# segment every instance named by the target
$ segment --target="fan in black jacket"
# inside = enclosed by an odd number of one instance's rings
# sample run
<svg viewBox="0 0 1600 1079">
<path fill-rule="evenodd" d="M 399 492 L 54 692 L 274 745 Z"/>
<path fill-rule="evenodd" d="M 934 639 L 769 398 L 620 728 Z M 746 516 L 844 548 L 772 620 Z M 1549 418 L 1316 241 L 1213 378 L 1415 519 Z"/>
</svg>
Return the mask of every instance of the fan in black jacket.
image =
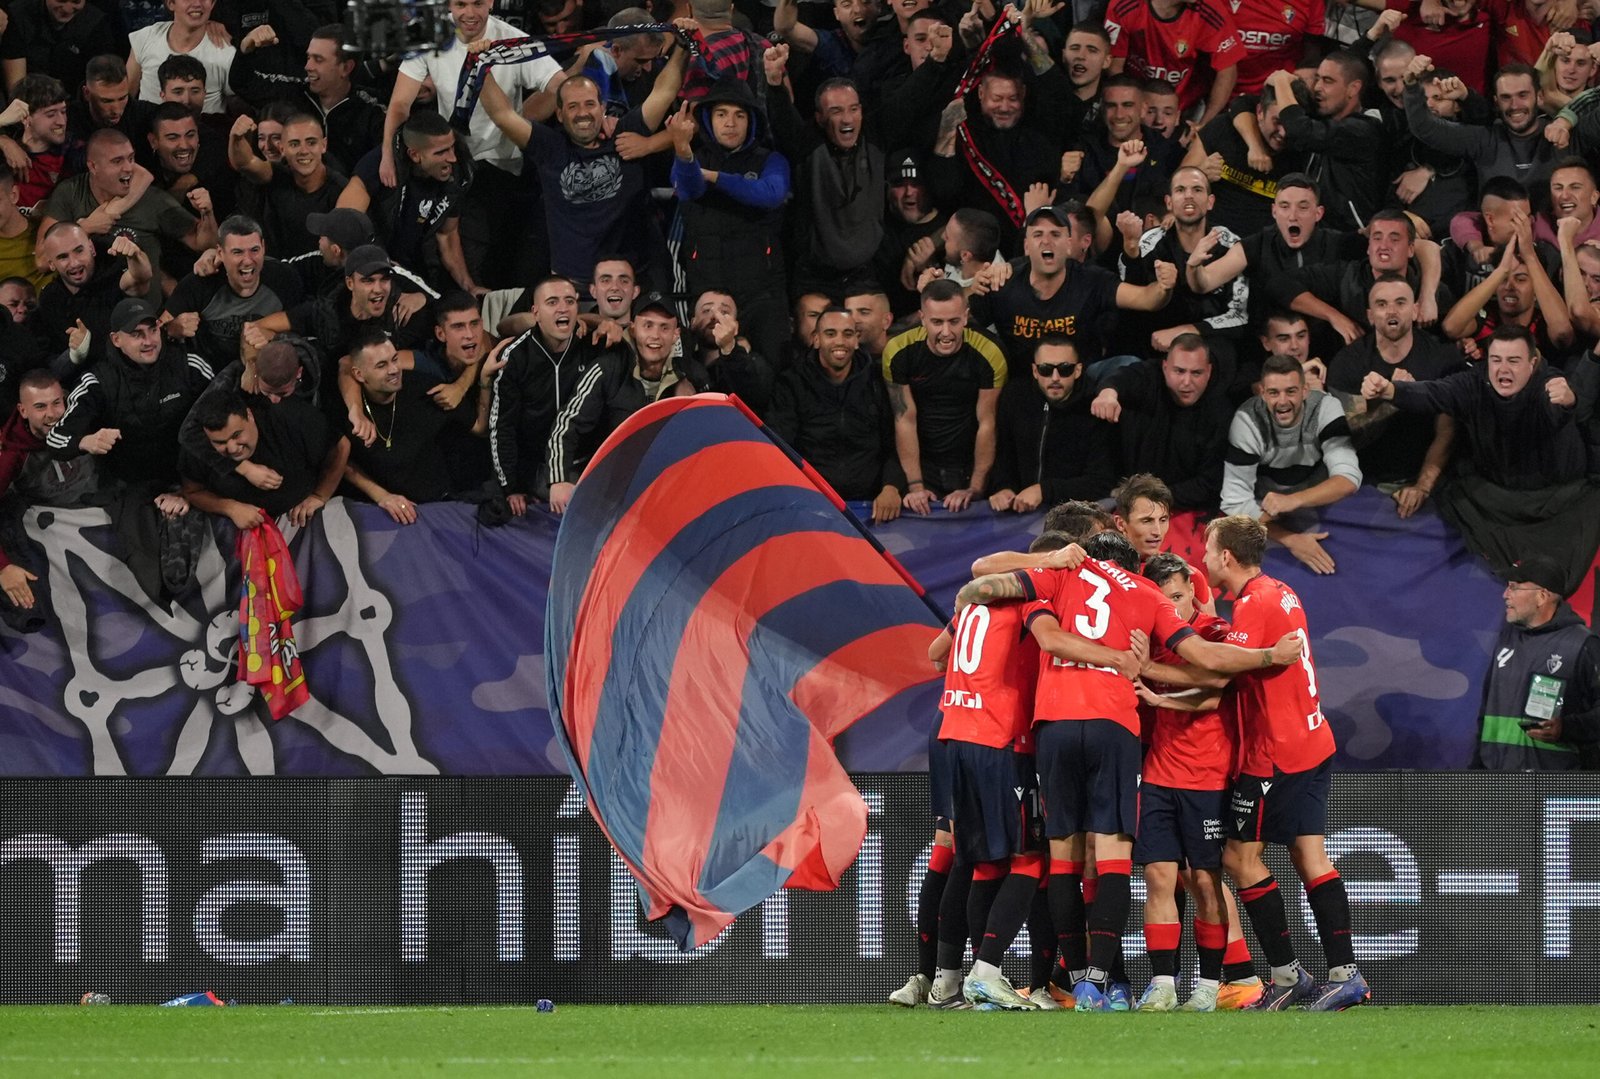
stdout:
<svg viewBox="0 0 1600 1079">
<path fill-rule="evenodd" d="M 673 184 L 678 200 L 678 252 L 688 283 L 688 295 L 698 297 L 711 290 L 732 295 L 758 355 L 769 358 L 779 356 L 786 336 L 787 297 L 780 240 L 782 206 L 791 192 L 788 159 L 770 148 L 770 138 L 752 92 L 744 81 L 724 79 L 712 84 L 693 117 L 686 109 L 667 123 L 674 140 Z"/>
<path fill-rule="evenodd" d="M 584 373 L 571 398 L 556 417 L 548 442 L 549 499 L 552 512 L 563 514 L 585 466 L 606 437 L 634 413 L 651 403 L 669 397 L 691 395 L 705 390 L 710 379 L 702 366 L 690 356 L 674 356 L 680 341 L 675 303 L 655 290 L 640 297 L 633 307 L 633 321 L 623 346 L 602 353 Z"/>
<path fill-rule="evenodd" d="M 576 287 L 565 278 L 549 277 L 533 289 L 534 326 L 504 348 L 504 367 L 494 376 L 489 418 L 489 435 L 495 477 L 517 517 L 526 511 L 527 495 L 542 496 L 550 481 L 543 469 L 553 423 L 573 397 L 581 378 L 594 364 L 599 350 L 589 341 L 578 337 L 578 304 Z"/>
<path fill-rule="evenodd" d="M 1086 384 L 1076 347 L 1065 336 L 1047 335 L 1034 348 L 1030 377 L 1015 377 L 1001 390 L 997 411 L 996 462 L 991 485 L 997 490 L 988 499 L 994 511 L 1028 512 L 1074 499 L 1097 500 L 1106 496 L 1115 482 L 1111 427 L 1090 413 L 1092 393 Z"/>
<path fill-rule="evenodd" d="M 203 358 L 163 344 L 154 307 L 143 299 L 127 298 L 111 314 L 108 355 L 85 374 L 67 400 L 67 412 L 46 437 L 46 445 L 57 459 L 69 459 L 85 452 L 104 456 L 106 474 L 142 494 L 167 493 L 178 484 L 179 428 L 191 407 L 215 376 Z"/>
<path fill-rule="evenodd" d="M 1117 371 L 1100 391 L 1093 406 L 1096 415 L 1118 425 L 1120 475 L 1153 473 L 1173 491 L 1172 510 L 1215 510 L 1219 504 L 1228 434 L 1233 412 L 1226 393 L 1232 371 L 1216 369 L 1203 338 L 1191 335 L 1176 339 L 1165 359 L 1129 366 Z"/>
<path fill-rule="evenodd" d="M 829 307 L 818 319 L 813 348 L 780 374 L 766 416 L 767 424 L 808 462 L 846 500 L 872 500 L 874 522 L 891 520 L 899 516 L 904 478 L 895 448 L 893 414 L 879 365 L 858 346 L 859 337 L 850 313 L 842 307 Z"/>
</svg>

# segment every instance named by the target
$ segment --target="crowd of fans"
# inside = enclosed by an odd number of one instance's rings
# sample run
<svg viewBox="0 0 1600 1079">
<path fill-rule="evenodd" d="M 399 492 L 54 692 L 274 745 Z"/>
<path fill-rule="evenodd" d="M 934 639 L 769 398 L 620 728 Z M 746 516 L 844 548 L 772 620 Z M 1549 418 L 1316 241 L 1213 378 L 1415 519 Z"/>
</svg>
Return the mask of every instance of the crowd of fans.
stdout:
<svg viewBox="0 0 1600 1079">
<path fill-rule="evenodd" d="M 1335 572 L 1314 512 L 1369 484 L 1391 493 L 1402 518 L 1432 499 L 1474 548 L 1502 568 L 1536 548 L 1575 586 L 1595 554 L 1600 263 L 1597 0 L 1262 0 L 776 1 L 692 0 L 645 9 L 605 0 L 450 0 L 456 37 L 435 52 L 388 62 L 347 51 L 341 0 L 9 0 L 0 41 L 9 104 L 0 115 L 0 390 L 5 402 L 0 482 L 18 504 L 106 505 L 151 561 L 152 588 L 181 580 L 181 531 L 209 512 L 245 528 L 277 514 L 305 523 L 336 493 L 371 501 L 404 525 L 429 501 L 472 499 L 492 521 L 566 507 L 585 464 L 608 432 L 650 400 L 705 391 L 736 393 L 848 499 L 868 500 L 874 520 L 976 504 L 1023 514 L 1070 499 L 1106 499 L 1123 476 L 1149 473 L 1171 489 L 1173 511 L 1248 513 L 1311 570 Z M 13 524 L 0 535 L 0 609 L 33 608 L 39 559 Z M 464 113 L 459 77 L 488 41 L 577 33 L 558 47 L 499 57 Z"/>
</svg>

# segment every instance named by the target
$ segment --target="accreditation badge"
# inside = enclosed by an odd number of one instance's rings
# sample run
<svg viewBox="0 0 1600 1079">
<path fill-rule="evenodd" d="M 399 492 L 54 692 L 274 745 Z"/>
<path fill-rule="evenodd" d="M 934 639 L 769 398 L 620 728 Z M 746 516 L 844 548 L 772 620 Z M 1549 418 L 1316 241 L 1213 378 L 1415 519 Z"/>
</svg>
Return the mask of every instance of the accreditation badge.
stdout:
<svg viewBox="0 0 1600 1079">
<path fill-rule="evenodd" d="M 1549 720 L 1559 713 L 1564 693 L 1564 681 L 1542 674 L 1536 673 L 1531 676 L 1530 687 L 1524 707 L 1525 715 L 1543 720 Z"/>
</svg>

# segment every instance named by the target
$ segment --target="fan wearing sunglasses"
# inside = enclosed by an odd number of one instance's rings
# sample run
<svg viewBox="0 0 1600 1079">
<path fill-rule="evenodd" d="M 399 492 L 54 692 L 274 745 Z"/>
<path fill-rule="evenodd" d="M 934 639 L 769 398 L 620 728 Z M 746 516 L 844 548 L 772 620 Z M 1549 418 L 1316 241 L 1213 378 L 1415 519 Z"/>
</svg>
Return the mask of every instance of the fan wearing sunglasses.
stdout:
<svg viewBox="0 0 1600 1079">
<path fill-rule="evenodd" d="M 1093 390 L 1085 377 L 1077 346 L 1066 335 L 1050 334 L 1040 339 L 1033 349 L 1029 377 L 1015 377 L 1001 390 L 997 412 L 996 460 L 989 503 L 993 510 L 1026 513 L 1073 499 L 1093 501 L 1105 497 L 1114 484 L 1112 426 L 1091 414 Z"/>
</svg>

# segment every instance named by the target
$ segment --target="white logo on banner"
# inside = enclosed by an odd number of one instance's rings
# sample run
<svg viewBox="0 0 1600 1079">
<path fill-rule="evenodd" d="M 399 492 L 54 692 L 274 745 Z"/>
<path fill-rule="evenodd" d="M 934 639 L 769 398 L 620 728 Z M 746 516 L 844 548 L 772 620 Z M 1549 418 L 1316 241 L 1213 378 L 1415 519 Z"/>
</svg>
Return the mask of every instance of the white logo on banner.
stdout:
<svg viewBox="0 0 1600 1079">
<path fill-rule="evenodd" d="M 109 526 L 103 510 L 35 507 L 25 513 L 27 532 L 48 552 L 51 598 L 69 654 L 62 704 L 64 712 L 88 730 L 94 775 L 128 774 L 117 736 L 129 726 L 124 710 L 128 703 L 186 693 L 193 697 L 162 773 L 172 775 L 194 774 L 217 728 L 231 723 L 240 761 L 251 775 L 275 774 L 278 769 L 264 708 L 253 707 L 255 690 L 235 678 L 238 641 L 238 595 L 226 587 L 224 558 L 208 532 L 196 570 L 206 622 L 181 603 L 153 604 L 122 559 L 96 545 L 88 536 Z M 359 538 L 343 499 L 335 498 L 319 515 L 327 543 L 343 581 L 326 574 L 317 578 L 319 587 L 343 591 L 343 603 L 333 613 L 294 619 L 295 643 L 302 657 L 313 654 L 319 645 L 345 635 L 359 647 L 370 671 L 375 716 L 393 750 L 385 748 L 354 721 L 332 710 L 318 698 L 315 678 L 310 679 L 311 699 L 282 721 L 313 729 L 334 751 L 360 759 L 382 773 L 436 774 L 438 769 L 420 755 L 413 738 L 411 707 L 395 680 L 385 636 L 395 613 L 388 597 L 367 580 L 361 563 Z M 108 589 L 125 601 L 121 611 L 96 611 L 91 625 L 88 589 L 99 595 Z M 153 650 L 138 643 L 153 628 L 170 638 L 170 647 Z M 123 659 L 133 648 L 157 658 L 131 673 Z M 281 526 L 287 542 L 300 530 L 286 520 Z"/>
</svg>

